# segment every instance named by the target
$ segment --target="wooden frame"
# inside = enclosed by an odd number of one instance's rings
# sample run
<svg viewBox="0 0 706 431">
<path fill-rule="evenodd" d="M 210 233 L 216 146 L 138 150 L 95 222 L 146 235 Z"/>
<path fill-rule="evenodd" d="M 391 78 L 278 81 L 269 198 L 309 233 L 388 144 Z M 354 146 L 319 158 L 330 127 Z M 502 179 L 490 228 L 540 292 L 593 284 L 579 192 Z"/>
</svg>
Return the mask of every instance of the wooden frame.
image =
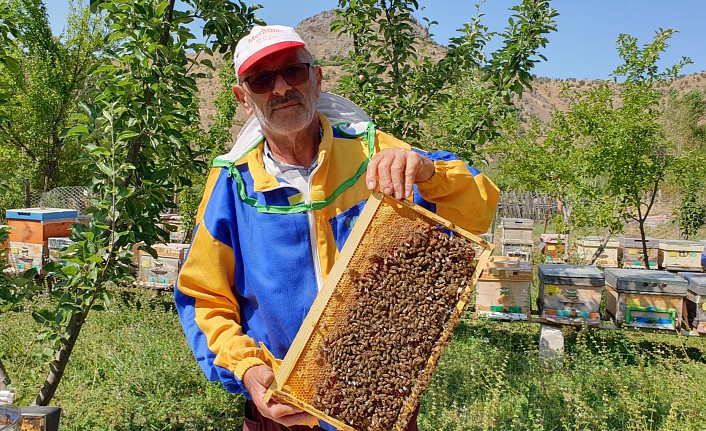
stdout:
<svg viewBox="0 0 706 431">
<path fill-rule="evenodd" d="M 356 254 L 367 234 L 381 243 L 390 239 L 374 235 L 371 226 L 375 224 L 376 216 L 381 208 L 388 206 L 394 210 L 413 211 L 417 219 L 423 220 L 425 224 L 439 226 L 467 239 L 483 250 L 476 255 L 477 261 L 470 283 L 464 288 L 441 336 L 434 346 L 430 355 L 413 385 L 412 393 L 405 400 L 396 425 L 396 429 L 403 429 L 417 405 L 421 393 L 426 387 L 437 364 L 443 349 L 449 341 L 465 307 L 470 299 L 475 285 L 482 270 L 487 264 L 493 249 L 492 244 L 444 219 L 408 201 L 400 201 L 375 192 L 368 200 L 339 256 L 284 359 L 265 397 L 266 402 L 273 397 L 291 404 L 336 427 L 340 430 L 352 430 L 356 429 L 316 409 L 306 400 L 299 399 L 294 392 L 294 379 L 300 360 L 313 367 L 312 353 L 308 347 L 310 342 L 315 346 L 315 339 L 326 331 L 323 316 L 344 303 L 339 297 L 342 293 L 336 290 L 340 282 L 348 276 L 347 268 L 352 259 L 361 259 Z"/>
</svg>

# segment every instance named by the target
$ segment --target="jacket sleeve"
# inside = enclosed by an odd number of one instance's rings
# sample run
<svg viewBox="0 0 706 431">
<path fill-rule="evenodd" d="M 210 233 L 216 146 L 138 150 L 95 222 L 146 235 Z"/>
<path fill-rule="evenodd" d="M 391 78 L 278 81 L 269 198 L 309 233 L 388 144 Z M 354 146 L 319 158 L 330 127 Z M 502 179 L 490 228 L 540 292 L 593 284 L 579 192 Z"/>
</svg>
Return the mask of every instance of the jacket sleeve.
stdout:
<svg viewBox="0 0 706 431">
<path fill-rule="evenodd" d="M 226 169 L 215 168 L 209 176 L 204 195 L 198 211 L 193 239 L 179 274 L 175 288 L 175 302 L 186 337 L 200 366 L 209 380 L 220 380 L 228 392 L 247 394 L 242 382 L 243 375 L 252 366 L 266 364 L 275 367 L 274 358 L 268 355 L 263 346 L 258 347 L 252 338 L 244 335 L 241 325 L 240 309 L 234 289 L 236 241 L 233 231 L 235 221 L 233 201 Z"/>
<path fill-rule="evenodd" d="M 378 132 L 379 147 L 401 146 L 410 148 L 414 151 L 432 160 L 435 166 L 435 173 L 429 180 L 415 185 L 414 199 L 416 203 L 434 212 L 470 232 L 477 235 L 487 231 L 494 217 L 499 198 L 499 189 L 491 180 L 477 170 L 468 166 L 454 154 L 445 151 L 427 152 L 412 148 L 407 144 L 381 132 Z"/>
</svg>

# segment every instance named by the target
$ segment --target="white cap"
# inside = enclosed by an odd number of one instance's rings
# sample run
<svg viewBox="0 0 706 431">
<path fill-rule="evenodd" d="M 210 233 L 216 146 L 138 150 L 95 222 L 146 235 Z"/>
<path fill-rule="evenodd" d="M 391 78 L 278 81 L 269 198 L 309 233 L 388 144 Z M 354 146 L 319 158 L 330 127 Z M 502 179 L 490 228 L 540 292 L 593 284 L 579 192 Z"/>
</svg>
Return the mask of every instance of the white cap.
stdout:
<svg viewBox="0 0 706 431">
<path fill-rule="evenodd" d="M 235 49 L 234 59 L 236 74 L 238 77 L 258 61 L 270 54 L 286 49 L 303 46 L 309 51 L 303 39 L 291 27 L 276 25 L 268 26 L 254 26 L 250 33 L 241 39 L 238 43 Z"/>
</svg>

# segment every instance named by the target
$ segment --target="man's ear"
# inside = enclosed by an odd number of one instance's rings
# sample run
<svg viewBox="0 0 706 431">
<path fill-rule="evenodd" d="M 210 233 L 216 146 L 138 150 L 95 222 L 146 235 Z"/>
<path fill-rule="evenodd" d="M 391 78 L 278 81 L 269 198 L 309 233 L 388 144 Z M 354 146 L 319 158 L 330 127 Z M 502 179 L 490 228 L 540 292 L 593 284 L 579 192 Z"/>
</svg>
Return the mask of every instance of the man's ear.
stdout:
<svg viewBox="0 0 706 431">
<path fill-rule="evenodd" d="M 323 80 L 323 75 L 322 68 L 320 65 L 316 65 L 315 68 L 315 77 L 317 85 L 317 97 L 319 97 L 321 93 L 322 84 Z"/>
<path fill-rule="evenodd" d="M 233 86 L 233 92 L 236 98 L 241 105 L 245 108 L 248 115 L 253 115 L 254 111 L 247 99 L 245 91 L 242 85 L 237 84 Z"/>
</svg>

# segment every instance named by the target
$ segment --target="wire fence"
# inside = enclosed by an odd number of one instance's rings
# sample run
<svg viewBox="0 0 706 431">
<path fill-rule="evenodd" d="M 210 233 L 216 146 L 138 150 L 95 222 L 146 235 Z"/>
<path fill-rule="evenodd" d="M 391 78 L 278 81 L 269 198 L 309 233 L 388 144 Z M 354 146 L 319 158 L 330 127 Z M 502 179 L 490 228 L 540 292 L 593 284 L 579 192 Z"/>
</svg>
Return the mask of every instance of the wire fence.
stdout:
<svg viewBox="0 0 706 431">
<path fill-rule="evenodd" d="M 558 209 L 557 202 L 548 195 L 536 192 L 503 191 L 500 196 L 496 218 L 520 218 L 531 219 L 537 221 L 544 221 L 558 213 Z"/>
<path fill-rule="evenodd" d="M 77 210 L 79 215 L 85 214 L 85 210 L 90 205 L 88 200 L 91 195 L 87 187 L 75 186 L 69 187 L 58 187 L 41 194 L 38 199 L 34 194 L 31 196 L 32 202 L 32 206 L 36 206 L 46 208 L 60 208 L 73 209 Z"/>
</svg>

